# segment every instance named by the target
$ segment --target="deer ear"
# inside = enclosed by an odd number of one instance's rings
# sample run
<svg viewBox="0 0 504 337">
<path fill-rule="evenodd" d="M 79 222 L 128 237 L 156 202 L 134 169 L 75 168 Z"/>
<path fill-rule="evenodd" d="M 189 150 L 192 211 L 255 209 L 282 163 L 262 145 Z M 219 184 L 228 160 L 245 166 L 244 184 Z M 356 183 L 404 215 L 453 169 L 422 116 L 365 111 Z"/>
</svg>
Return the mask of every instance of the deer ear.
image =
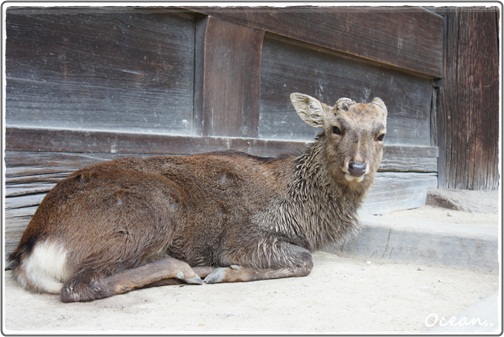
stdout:
<svg viewBox="0 0 504 337">
<path fill-rule="evenodd" d="M 387 115 L 387 108 L 385 104 L 381 98 L 377 97 L 376 97 L 372 99 L 371 103 L 374 104 L 379 107 L 384 114 L 385 118 Z"/>
<path fill-rule="evenodd" d="M 313 127 L 320 128 L 324 127 L 324 123 L 325 111 L 321 103 L 316 99 L 310 96 L 303 94 L 297 93 L 293 93 L 289 96 L 294 107 L 301 119 L 309 125 Z"/>
</svg>

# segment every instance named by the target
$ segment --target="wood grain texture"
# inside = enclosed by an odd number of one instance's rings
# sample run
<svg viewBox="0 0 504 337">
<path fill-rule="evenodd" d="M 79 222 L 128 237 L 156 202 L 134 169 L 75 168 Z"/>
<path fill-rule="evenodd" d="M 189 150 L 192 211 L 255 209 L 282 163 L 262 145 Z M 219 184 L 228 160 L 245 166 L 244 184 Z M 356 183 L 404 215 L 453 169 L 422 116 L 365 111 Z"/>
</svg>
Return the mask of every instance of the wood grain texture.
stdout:
<svg viewBox="0 0 504 337">
<path fill-rule="evenodd" d="M 187 9 L 210 15 L 243 25 L 260 29 L 283 36 L 334 50 L 341 53 L 354 56 L 394 68 L 432 78 L 443 78 L 443 29 L 444 23 L 442 17 L 420 7 L 347 7 L 325 6 L 321 7 L 254 8 L 238 7 L 231 8 L 191 7 Z"/>
<path fill-rule="evenodd" d="M 141 131 L 147 133 L 192 133 L 194 73 L 194 40 L 195 30 L 194 15 L 179 13 L 161 13 L 129 11 L 112 12 L 103 8 L 94 10 L 56 9 L 8 9 L 6 19 L 6 77 L 7 81 L 6 118 L 9 126 L 29 126 L 55 128 Z"/>
<path fill-rule="evenodd" d="M 201 137 L 149 135 L 112 133 L 108 132 L 90 132 L 62 130 L 27 129 L 8 128 L 6 134 L 6 150 L 15 152 L 26 153 L 26 159 L 29 163 L 29 157 L 36 153 L 48 153 L 51 157 L 53 152 L 67 152 L 79 156 L 83 155 L 87 158 L 94 156 L 98 153 L 117 155 L 149 155 L 191 154 L 226 150 L 240 151 L 259 156 L 272 157 L 284 154 L 300 154 L 311 141 L 294 141 L 266 140 L 251 138 Z M 421 146 L 389 145 L 386 142 L 381 170 L 388 171 L 405 172 L 409 171 L 420 172 L 437 172 L 437 147 Z"/>
<path fill-rule="evenodd" d="M 300 91 L 314 96 L 327 103 L 344 95 L 363 102 L 375 96 L 383 97 L 389 108 L 389 122 L 384 157 L 376 182 L 367 199 L 364 212 L 373 213 L 420 206 L 424 203 L 426 190 L 436 185 L 438 148 L 431 146 L 430 124 L 432 120 L 432 78 L 440 77 L 439 17 L 418 8 L 405 11 L 368 9 L 356 11 L 332 7 L 329 11 L 315 8 L 214 10 L 204 19 L 195 12 L 183 13 L 164 8 L 145 10 L 132 9 L 78 8 L 8 9 L 7 32 L 6 227 L 6 246 L 8 252 L 12 250 L 45 194 L 59 181 L 75 170 L 91 164 L 121 156 L 143 156 L 199 153 L 220 150 L 233 150 L 269 157 L 285 154 L 299 154 L 313 138 L 315 130 L 304 125 L 295 114 L 288 97 L 292 91 Z"/>
<path fill-rule="evenodd" d="M 198 45 L 196 58 L 201 64 L 197 65 L 196 94 L 195 100 L 198 104 L 195 109 L 202 112 L 202 135 L 207 136 L 232 136 L 253 137 L 257 135 L 257 128 L 259 117 L 259 99 L 261 54 L 264 31 L 239 25 L 221 20 L 210 16 L 198 23 L 197 41 Z"/>
<path fill-rule="evenodd" d="M 371 188 L 364 202 L 359 214 L 379 214 L 392 211 L 417 208 L 425 205 L 427 194 L 427 190 L 433 188 L 437 188 L 437 175 L 434 173 L 406 173 L 380 172 L 377 176 L 374 184 Z"/>
<path fill-rule="evenodd" d="M 331 106 L 339 97 L 348 97 L 358 102 L 368 102 L 374 97 L 381 97 L 388 107 L 387 143 L 392 144 L 400 144 L 429 146 L 431 141 L 430 132 L 430 118 L 432 94 L 432 81 L 349 59 L 288 39 L 267 35 L 263 47 L 263 57 L 261 73 L 261 117 L 259 127 L 259 133 L 262 138 L 285 139 L 311 139 L 318 131 L 302 122 L 295 113 L 293 115 L 289 96 L 291 92 L 299 92 L 308 94 Z"/>
<path fill-rule="evenodd" d="M 59 152 L 130 154 L 146 153 L 153 154 L 189 154 L 216 151 L 233 150 L 246 152 L 254 155 L 269 156 L 274 156 L 281 152 L 297 152 L 304 146 L 305 142 L 272 141 L 252 138 L 207 137 L 151 135 L 147 134 L 92 131 L 58 130 L 12 128 L 6 128 L 6 149 L 12 151 Z"/>
<path fill-rule="evenodd" d="M 453 8 L 439 9 L 446 17 L 447 22 L 446 51 L 446 78 L 439 90 L 438 109 L 438 139 L 440 150 L 439 165 L 440 169 L 439 178 L 440 187 L 455 189 L 497 189 L 499 184 L 499 60 L 498 31 L 498 11 L 496 7 L 490 8 Z"/>
</svg>

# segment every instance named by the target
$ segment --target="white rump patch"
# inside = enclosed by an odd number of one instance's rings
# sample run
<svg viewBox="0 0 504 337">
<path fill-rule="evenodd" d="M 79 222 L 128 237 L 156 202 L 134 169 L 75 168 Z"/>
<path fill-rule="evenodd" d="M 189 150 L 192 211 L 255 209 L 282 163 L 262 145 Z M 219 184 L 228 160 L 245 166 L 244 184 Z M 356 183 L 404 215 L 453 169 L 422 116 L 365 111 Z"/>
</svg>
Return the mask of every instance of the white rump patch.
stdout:
<svg viewBox="0 0 504 337">
<path fill-rule="evenodd" d="M 36 290 L 44 292 L 55 293 L 59 293 L 62 287 L 62 283 L 70 276 L 67 265 L 67 251 L 62 244 L 49 240 L 47 240 L 36 244 L 31 254 L 22 263 L 21 267 L 24 272 L 17 277 L 23 286 L 31 287 Z"/>
</svg>

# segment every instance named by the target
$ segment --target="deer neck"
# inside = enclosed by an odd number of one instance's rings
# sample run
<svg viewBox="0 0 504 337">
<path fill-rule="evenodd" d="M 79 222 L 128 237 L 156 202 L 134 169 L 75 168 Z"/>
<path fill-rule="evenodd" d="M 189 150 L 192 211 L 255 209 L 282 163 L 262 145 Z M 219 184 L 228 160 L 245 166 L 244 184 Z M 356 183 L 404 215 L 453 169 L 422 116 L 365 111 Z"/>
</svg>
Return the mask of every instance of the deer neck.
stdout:
<svg viewBox="0 0 504 337">
<path fill-rule="evenodd" d="M 321 134 L 316 140 L 304 153 L 295 160 L 295 166 L 293 180 L 288 189 L 288 212 L 293 215 L 295 221 L 292 221 L 291 226 L 300 227 L 294 232 L 301 233 L 307 247 L 312 250 L 318 249 L 330 242 L 345 240 L 348 233 L 356 232 L 358 228 L 357 211 L 363 199 L 368 186 L 352 186 L 338 184 L 331 176 L 328 170 L 325 150 L 326 144 L 325 135 Z"/>
</svg>

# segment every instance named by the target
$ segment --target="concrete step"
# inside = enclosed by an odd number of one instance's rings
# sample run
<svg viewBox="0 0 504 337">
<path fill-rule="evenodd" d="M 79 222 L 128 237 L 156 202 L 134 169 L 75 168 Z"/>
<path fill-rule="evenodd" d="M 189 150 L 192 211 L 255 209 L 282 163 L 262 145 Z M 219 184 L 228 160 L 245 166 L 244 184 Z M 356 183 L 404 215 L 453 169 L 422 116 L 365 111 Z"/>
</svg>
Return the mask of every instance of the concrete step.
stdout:
<svg viewBox="0 0 504 337">
<path fill-rule="evenodd" d="M 498 251 L 499 223 L 499 214 L 490 214 L 472 213 L 429 206 L 425 206 L 417 209 L 394 212 L 373 216 L 365 215 L 361 217 L 362 229 L 358 236 L 343 244 L 335 244 L 328 246 L 324 250 L 341 256 L 356 257 L 372 260 L 379 260 L 384 259 L 396 262 L 418 262 L 436 265 L 443 265 L 485 271 L 493 271 L 498 269 L 499 265 Z"/>
</svg>

